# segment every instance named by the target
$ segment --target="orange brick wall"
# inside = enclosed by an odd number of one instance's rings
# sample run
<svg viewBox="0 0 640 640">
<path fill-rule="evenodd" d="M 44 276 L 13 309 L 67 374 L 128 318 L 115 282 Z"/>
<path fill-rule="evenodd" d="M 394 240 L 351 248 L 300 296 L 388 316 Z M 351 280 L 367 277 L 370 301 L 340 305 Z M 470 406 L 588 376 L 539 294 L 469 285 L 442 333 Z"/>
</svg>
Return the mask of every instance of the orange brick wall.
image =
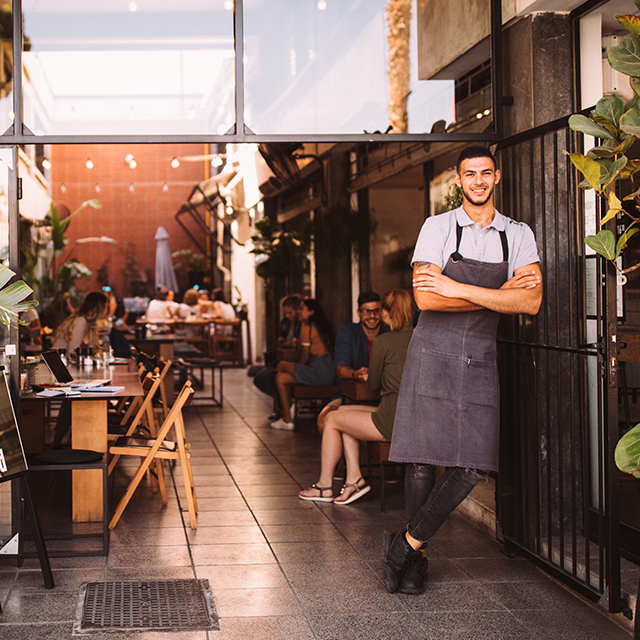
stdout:
<svg viewBox="0 0 640 640">
<path fill-rule="evenodd" d="M 123 267 L 130 242 L 134 243 L 139 264 L 143 271 L 149 266 L 155 274 L 156 231 L 159 226 L 164 226 L 169 234 L 169 245 L 172 252 L 186 248 L 197 249 L 175 219 L 175 215 L 180 206 L 188 197 L 195 184 L 205 178 L 205 160 L 193 162 L 181 161 L 179 167 L 171 168 L 171 159 L 175 157 L 204 155 L 204 145 L 185 145 L 62 145 L 51 147 L 52 198 L 54 205 L 65 204 L 73 213 L 83 201 L 97 199 L 103 206 L 98 210 L 87 208 L 72 220 L 67 231 L 68 246 L 72 248 L 76 239 L 103 235 L 117 240 L 115 245 L 98 243 L 79 245 L 72 249 L 70 255 L 78 258 L 94 272 L 91 282 L 78 281 L 78 288 L 84 291 L 99 289 L 102 285 L 96 279 L 97 270 L 107 261 L 110 284 L 119 297 L 125 296 Z M 136 169 L 131 169 L 124 159 L 127 154 L 133 154 L 137 163 Z M 176 272 L 182 289 L 187 285 L 185 273 Z M 95 168 L 89 170 L 86 166 L 87 158 L 91 158 Z M 162 190 L 165 183 L 169 186 L 167 191 Z M 100 191 L 96 192 L 96 184 L 100 185 Z"/>
</svg>

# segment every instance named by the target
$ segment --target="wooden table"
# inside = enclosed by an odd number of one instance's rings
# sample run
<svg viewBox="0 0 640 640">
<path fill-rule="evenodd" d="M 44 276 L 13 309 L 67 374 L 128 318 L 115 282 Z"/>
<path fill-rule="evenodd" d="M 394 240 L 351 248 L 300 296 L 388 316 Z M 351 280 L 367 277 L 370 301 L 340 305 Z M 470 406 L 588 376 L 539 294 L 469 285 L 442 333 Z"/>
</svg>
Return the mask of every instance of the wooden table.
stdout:
<svg viewBox="0 0 640 640">
<path fill-rule="evenodd" d="M 71 401 L 71 443 L 72 449 L 85 449 L 107 453 L 108 447 L 107 435 L 108 431 L 108 404 L 110 399 L 143 395 L 143 390 L 135 362 L 133 358 L 127 365 L 113 365 L 105 369 L 101 367 L 89 369 L 70 366 L 69 369 L 74 378 L 87 379 L 111 378 L 113 386 L 125 386 L 124 391 L 111 394 L 84 393 L 80 396 L 65 398 L 40 398 L 34 395 L 22 396 L 21 405 L 40 414 L 44 425 L 44 405 L 50 400 L 66 399 Z M 98 469 L 72 471 L 72 516 L 74 522 L 91 522 L 103 520 L 102 479 L 102 471 Z M 46 366 L 42 365 L 36 369 L 36 383 L 43 384 L 55 382 Z"/>
<path fill-rule="evenodd" d="M 343 397 L 351 403 L 366 404 L 370 404 L 379 402 L 381 397 L 379 391 L 375 390 L 375 391 L 370 390 L 366 382 L 352 379 L 344 379 L 341 381 L 342 387 L 342 391 Z"/>
</svg>

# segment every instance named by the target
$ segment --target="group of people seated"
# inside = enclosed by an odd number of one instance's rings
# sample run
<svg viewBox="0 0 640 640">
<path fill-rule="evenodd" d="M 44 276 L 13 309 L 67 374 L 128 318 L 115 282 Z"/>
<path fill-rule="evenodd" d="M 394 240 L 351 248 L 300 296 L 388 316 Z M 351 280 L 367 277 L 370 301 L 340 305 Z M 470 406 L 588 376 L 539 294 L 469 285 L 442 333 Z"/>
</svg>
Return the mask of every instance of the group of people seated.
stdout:
<svg viewBox="0 0 640 640">
<path fill-rule="evenodd" d="M 188 321 L 194 319 L 203 318 L 215 320 L 230 320 L 236 317 L 234 307 L 227 302 L 223 289 L 219 288 L 213 289 L 211 299 L 207 290 L 190 288 L 185 292 L 182 303 L 175 302 L 175 292 L 161 284 L 157 290 L 155 298 L 149 302 L 145 317 L 148 322 L 160 324 L 168 321 L 183 320 Z"/>
<path fill-rule="evenodd" d="M 297 348 L 298 362 L 279 361 L 275 366 L 266 368 L 254 378 L 255 386 L 279 399 L 279 409 L 270 419 L 272 428 L 290 430 L 294 428 L 291 412 L 291 384 L 329 385 L 337 380 L 339 386 L 334 397 L 318 416 L 318 427 L 322 435 L 321 469 L 318 481 L 299 494 L 300 499 L 342 505 L 350 504 L 369 492 L 370 488 L 362 476 L 360 468 L 360 441 L 390 441 L 401 378 L 407 351 L 413 333 L 411 297 L 405 290 L 390 290 L 382 298 L 375 292 L 363 292 L 358 299 L 358 321 L 340 328 L 336 338 L 318 300 L 289 296 L 282 301 L 283 318 L 278 346 Z M 340 382 L 346 379 L 364 381 L 371 390 L 379 390 L 381 398 L 379 406 L 344 404 Z M 335 497 L 332 485 L 335 468 L 344 454 L 346 465 L 345 483 L 339 495 Z"/>
</svg>

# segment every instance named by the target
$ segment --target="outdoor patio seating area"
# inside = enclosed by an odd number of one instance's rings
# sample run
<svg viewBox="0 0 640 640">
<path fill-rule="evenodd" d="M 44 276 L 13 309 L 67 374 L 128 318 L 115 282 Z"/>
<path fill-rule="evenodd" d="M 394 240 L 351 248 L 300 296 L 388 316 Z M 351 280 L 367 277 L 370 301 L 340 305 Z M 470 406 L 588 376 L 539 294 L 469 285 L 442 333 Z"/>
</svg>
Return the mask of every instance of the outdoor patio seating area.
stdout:
<svg viewBox="0 0 640 640">
<path fill-rule="evenodd" d="M 266 418 L 273 408 L 270 399 L 256 390 L 244 369 L 230 369 L 225 372 L 224 405 L 220 407 L 190 407 L 185 410 L 187 438 L 190 442 L 198 507 L 197 530 L 191 530 L 182 477 L 177 467 L 166 479 L 170 503 L 166 508 L 145 479 L 111 534 L 108 557 L 51 558 L 56 588 L 45 590 L 37 559 L 27 559 L 19 570 L 14 558 L 0 556 L 0 602 L 4 613 L 0 625 L 1 640 L 72 638 L 80 586 L 87 581 L 208 579 L 219 619 L 220 631 L 117 633 L 89 633 L 82 637 L 115 640 L 126 638 L 252 640 L 361 639 L 487 639 L 622 640 L 632 636 L 596 608 L 548 577 L 525 559 L 506 557 L 500 543 L 461 514 L 454 514 L 429 545 L 429 580 L 425 595 L 389 594 L 383 584 L 380 569 L 383 529 L 396 529 L 404 520 L 401 482 L 387 483 L 387 513 L 380 513 L 380 484 L 375 480 L 370 495 L 346 507 L 300 501 L 296 493 L 317 480 L 321 442 L 310 420 L 293 432 L 272 430 Z M 116 505 L 138 463 L 123 460 L 112 477 L 111 510 Z"/>
</svg>

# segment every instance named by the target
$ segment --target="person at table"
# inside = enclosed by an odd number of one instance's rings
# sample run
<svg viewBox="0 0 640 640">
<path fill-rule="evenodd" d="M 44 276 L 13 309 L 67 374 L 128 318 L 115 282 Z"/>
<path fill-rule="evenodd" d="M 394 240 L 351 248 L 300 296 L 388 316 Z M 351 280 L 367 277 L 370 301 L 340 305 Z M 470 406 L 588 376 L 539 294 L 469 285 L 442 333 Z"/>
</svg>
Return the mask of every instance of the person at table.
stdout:
<svg viewBox="0 0 640 640">
<path fill-rule="evenodd" d="M 235 310 L 232 305 L 227 302 L 224 291 L 220 288 L 215 288 L 212 293 L 212 319 L 217 320 L 232 320 L 236 318 Z"/>
<path fill-rule="evenodd" d="M 302 303 L 302 297 L 297 294 L 293 294 L 282 299 L 281 306 L 283 316 L 279 326 L 278 336 L 277 340 L 279 348 L 296 348 L 298 335 L 300 330 L 300 323 L 298 317 L 298 311 Z M 255 376 L 253 380 L 255 386 L 262 392 L 275 398 L 277 395 L 277 389 L 275 381 L 277 373 L 277 365 L 271 365 L 266 367 Z M 282 418 L 282 413 L 279 408 L 267 418 L 272 421 Z"/>
<path fill-rule="evenodd" d="M 389 327 L 381 320 L 381 305 L 379 293 L 374 292 L 363 292 L 359 295 L 357 312 L 360 322 L 353 322 L 340 328 L 336 336 L 334 362 L 339 383 L 344 379 L 364 380 L 367 370 L 373 341 L 378 335 L 389 331 Z M 333 398 L 322 410 L 317 419 L 318 431 L 322 433 L 325 426 L 327 417 L 331 412 L 337 410 L 343 403 L 341 383 Z"/>
<path fill-rule="evenodd" d="M 200 313 L 201 317 L 203 317 L 211 315 L 213 310 L 213 303 L 210 298 L 209 291 L 201 288 L 198 292 L 198 302 L 200 309 Z"/>
<path fill-rule="evenodd" d="M 53 335 L 53 349 L 64 350 L 68 356 L 77 349 L 90 348 L 95 355 L 99 354 L 102 349 L 100 326 L 107 317 L 108 309 L 108 298 L 103 292 L 90 292 L 85 297 L 79 309 L 63 322 Z M 63 400 L 57 419 L 52 447 L 58 447 L 71 426 L 71 400 Z"/>
<path fill-rule="evenodd" d="M 173 300 L 174 292 L 163 285 L 160 285 L 157 290 L 155 299 L 150 301 L 146 313 L 146 320 L 151 323 L 162 323 L 175 318 L 178 306 Z"/>
<path fill-rule="evenodd" d="M 101 324 L 106 318 L 108 310 L 108 300 L 104 292 L 89 292 L 85 297 L 79 309 L 66 319 L 55 332 L 52 341 L 52 345 L 54 349 L 64 350 L 68 354 L 79 348 L 91 348 L 94 353 L 98 353 L 101 349 L 100 330 Z"/>
<path fill-rule="evenodd" d="M 19 329 L 21 348 L 32 351 L 41 349 L 42 343 L 42 327 L 39 315 L 36 308 L 29 308 L 20 314 L 20 320 L 27 324 L 19 325 Z M 34 299 L 33 294 L 31 294 L 28 299 L 30 300 Z"/>
<path fill-rule="evenodd" d="M 199 293 L 196 289 L 188 289 L 183 296 L 183 302 L 179 305 L 178 316 L 182 319 L 188 320 L 200 318 Z"/>
<path fill-rule="evenodd" d="M 301 324 L 300 332 L 298 341 L 300 356 L 299 362 L 279 362 L 277 366 L 276 385 L 283 417 L 273 422 L 270 426 L 276 429 L 293 430 L 294 426 L 291 414 L 291 398 L 290 385 L 295 384 L 301 384 L 311 386 L 320 386 L 332 384 L 335 377 L 335 370 L 333 364 L 333 351 L 335 338 L 333 330 L 319 302 L 315 299 L 306 298 L 300 307 L 298 313 Z"/>
<path fill-rule="evenodd" d="M 328 415 L 322 437 L 321 469 L 319 481 L 298 494 L 302 500 L 334 503 L 338 505 L 350 504 L 370 491 L 370 487 L 362 476 L 360 468 L 360 441 L 371 441 L 390 442 L 392 433 L 397 399 L 407 350 L 413 333 L 410 295 L 405 290 L 391 290 L 384 295 L 381 303 L 383 321 L 390 326 L 391 331 L 377 336 L 373 341 L 369 366 L 363 377 L 370 389 L 380 391 L 381 399 L 378 407 L 367 405 L 343 405 Z M 346 463 L 346 479 L 339 496 L 334 497 L 332 484 L 334 471 L 344 452 Z"/>
</svg>

